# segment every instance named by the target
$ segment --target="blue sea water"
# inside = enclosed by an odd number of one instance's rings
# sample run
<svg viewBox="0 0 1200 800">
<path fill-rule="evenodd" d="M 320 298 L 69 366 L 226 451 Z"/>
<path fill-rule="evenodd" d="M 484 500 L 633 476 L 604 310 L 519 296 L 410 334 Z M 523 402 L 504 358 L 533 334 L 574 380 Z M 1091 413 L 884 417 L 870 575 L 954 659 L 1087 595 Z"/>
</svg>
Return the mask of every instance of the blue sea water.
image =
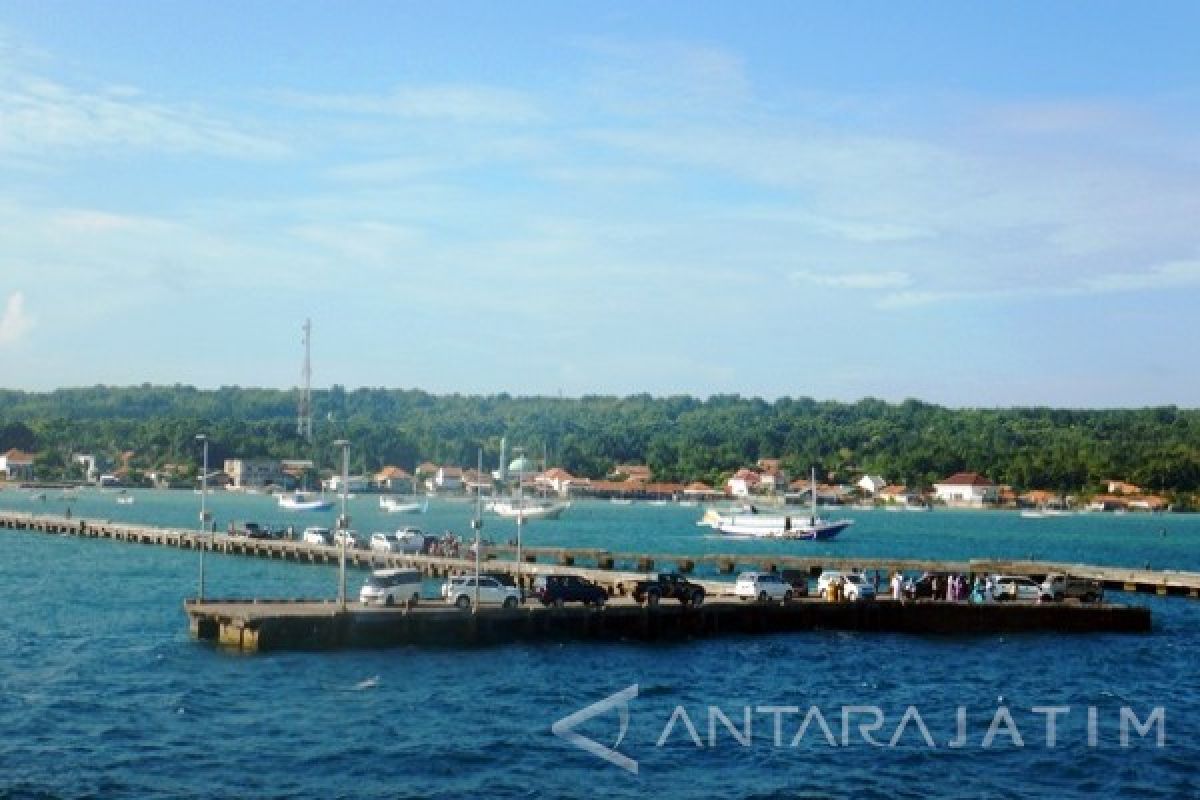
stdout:
<svg viewBox="0 0 1200 800">
<path fill-rule="evenodd" d="M 309 798 L 488 797 L 854 798 L 1200 797 L 1200 749 L 1191 737 L 1200 725 L 1199 604 L 1180 599 L 1114 595 L 1114 599 L 1151 606 L 1157 625 L 1149 635 L 923 637 L 832 632 L 713 639 L 662 645 L 631 643 L 525 644 L 483 649 L 396 649 L 358 652 L 237 655 L 189 639 L 182 601 L 196 591 L 197 554 L 158 547 L 0 530 L 0 798 Z M 1095 515 L 1027 521 L 1012 513 L 848 514 L 857 524 L 832 543 L 775 545 L 712 540 L 694 525 L 699 509 L 578 503 L 561 520 L 526 526 L 527 542 L 675 553 L 768 549 L 923 557 L 1013 556 L 1185 569 L 1200 569 L 1200 517 Z M 333 568 L 211 555 L 207 562 L 209 595 L 333 596 Z M 616 750 L 638 763 L 636 775 L 602 760 L 550 732 L 554 721 L 635 684 L 628 729 Z M 137 492 L 134 506 L 116 506 L 113 496 L 92 491 L 70 502 L 75 516 L 191 526 L 201 498 L 191 493 Z M 437 501 L 425 517 L 384 518 L 368 496 L 352 501 L 356 527 L 363 532 L 416 522 L 429 530 L 467 530 L 470 506 Z M 207 500 L 219 519 L 305 525 L 326 518 L 286 516 L 268 498 L 214 495 Z M 579 731 L 609 747 L 619 736 L 619 715 L 611 710 L 581 724 Z M 1120 743 L 1122 707 L 1144 724 L 1161 707 L 1165 741 L 1127 725 L 1128 747 Z M 64 501 L 33 502 L 24 492 L 4 491 L 0 508 L 61 513 Z M 794 747 L 795 735 L 814 706 L 831 731 L 832 746 L 814 718 Z M 1059 707 L 1055 747 L 1048 746 L 1044 707 Z M 916 709 L 933 745 L 912 720 L 888 746 L 908 708 Z M 490 518 L 486 535 L 507 540 L 516 528 Z M 884 720 L 867 741 L 859 727 L 874 715 L 876 707 Z M 744 746 L 722 719 L 744 736 L 745 709 L 750 708 L 751 732 Z M 954 748 L 960 707 L 966 724 L 966 743 Z M 1095 743 L 1088 742 L 1088 708 L 1095 709 Z"/>
</svg>

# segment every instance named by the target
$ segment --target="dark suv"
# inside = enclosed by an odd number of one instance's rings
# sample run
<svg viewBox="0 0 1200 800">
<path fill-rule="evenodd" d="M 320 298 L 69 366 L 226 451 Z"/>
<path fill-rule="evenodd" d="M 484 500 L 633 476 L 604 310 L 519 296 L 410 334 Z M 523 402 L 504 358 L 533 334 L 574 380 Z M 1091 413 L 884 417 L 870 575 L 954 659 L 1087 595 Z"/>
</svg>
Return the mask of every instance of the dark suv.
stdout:
<svg viewBox="0 0 1200 800">
<path fill-rule="evenodd" d="M 572 575 L 548 575 L 537 578 L 534 587 L 534 593 L 544 606 L 561 606 L 568 602 L 581 602 L 586 605 L 602 606 L 608 599 L 608 593 L 604 588 L 583 578 Z"/>
</svg>

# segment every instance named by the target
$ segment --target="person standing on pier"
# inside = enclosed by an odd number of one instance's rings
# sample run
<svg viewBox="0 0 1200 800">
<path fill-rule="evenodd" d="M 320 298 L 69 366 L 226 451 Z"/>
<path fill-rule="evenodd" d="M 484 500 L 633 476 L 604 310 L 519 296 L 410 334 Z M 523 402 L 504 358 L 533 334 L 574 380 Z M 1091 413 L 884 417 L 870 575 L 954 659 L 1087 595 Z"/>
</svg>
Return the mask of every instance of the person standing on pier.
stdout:
<svg viewBox="0 0 1200 800">
<path fill-rule="evenodd" d="M 893 573 L 891 583 L 892 597 L 894 601 L 901 601 L 903 598 L 903 593 L 904 581 L 902 575 L 899 571 Z"/>
</svg>

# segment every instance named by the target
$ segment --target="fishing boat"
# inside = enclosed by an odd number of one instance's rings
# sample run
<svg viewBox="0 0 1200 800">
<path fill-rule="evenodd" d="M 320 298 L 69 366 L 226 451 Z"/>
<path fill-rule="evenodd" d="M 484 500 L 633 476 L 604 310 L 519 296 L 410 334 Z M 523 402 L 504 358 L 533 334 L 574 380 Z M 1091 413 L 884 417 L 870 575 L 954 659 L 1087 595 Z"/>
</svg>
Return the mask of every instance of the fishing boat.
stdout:
<svg viewBox="0 0 1200 800">
<path fill-rule="evenodd" d="M 826 520 L 817 515 L 815 470 L 813 470 L 811 507 L 809 515 L 771 514 L 760 513 L 753 504 L 740 511 L 734 511 L 723 514 L 716 509 L 709 509 L 697 524 L 708 527 L 726 536 L 741 538 L 766 538 L 808 540 L 831 540 L 852 524 L 854 520 Z"/>
<path fill-rule="evenodd" d="M 284 510 L 293 511 L 328 511 L 334 507 L 335 501 L 321 496 L 316 496 L 303 492 L 292 493 L 279 495 L 278 500 L 279 507 Z"/>
<path fill-rule="evenodd" d="M 489 510 L 501 517 L 519 519 L 523 521 L 538 519 L 557 519 L 566 510 L 570 507 L 570 503 L 559 503 L 525 498 L 526 499 L 498 499 L 489 504 Z"/>
<path fill-rule="evenodd" d="M 410 500 L 388 495 L 384 495 L 379 497 L 379 505 L 380 509 L 388 513 L 425 513 L 428 509 L 428 498 L 423 502 L 418 501 L 414 498 Z"/>
</svg>

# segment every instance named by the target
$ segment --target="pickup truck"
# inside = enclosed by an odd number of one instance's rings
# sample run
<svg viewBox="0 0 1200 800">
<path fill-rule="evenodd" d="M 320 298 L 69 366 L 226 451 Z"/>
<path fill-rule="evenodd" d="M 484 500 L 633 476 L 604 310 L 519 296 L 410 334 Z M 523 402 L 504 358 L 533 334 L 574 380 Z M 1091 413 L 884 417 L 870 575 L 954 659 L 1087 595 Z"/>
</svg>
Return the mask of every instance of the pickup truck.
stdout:
<svg viewBox="0 0 1200 800">
<path fill-rule="evenodd" d="M 1103 587 L 1099 582 L 1088 579 L 1065 575 L 1061 573 L 1048 574 L 1040 587 L 1040 598 L 1044 601 L 1061 601 L 1068 598 L 1073 598 L 1085 602 L 1099 602 L 1103 596 Z"/>
<path fill-rule="evenodd" d="M 636 582 L 632 594 L 634 600 L 640 604 L 644 603 L 650 606 L 657 606 L 660 600 L 666 598 L 676 598 L 682 605 L 694 607 L 702 605 L 706 593 L 702 586 L 690 582 L 677 573 L 660 573 L 655 578 Z"/>
</svg>

